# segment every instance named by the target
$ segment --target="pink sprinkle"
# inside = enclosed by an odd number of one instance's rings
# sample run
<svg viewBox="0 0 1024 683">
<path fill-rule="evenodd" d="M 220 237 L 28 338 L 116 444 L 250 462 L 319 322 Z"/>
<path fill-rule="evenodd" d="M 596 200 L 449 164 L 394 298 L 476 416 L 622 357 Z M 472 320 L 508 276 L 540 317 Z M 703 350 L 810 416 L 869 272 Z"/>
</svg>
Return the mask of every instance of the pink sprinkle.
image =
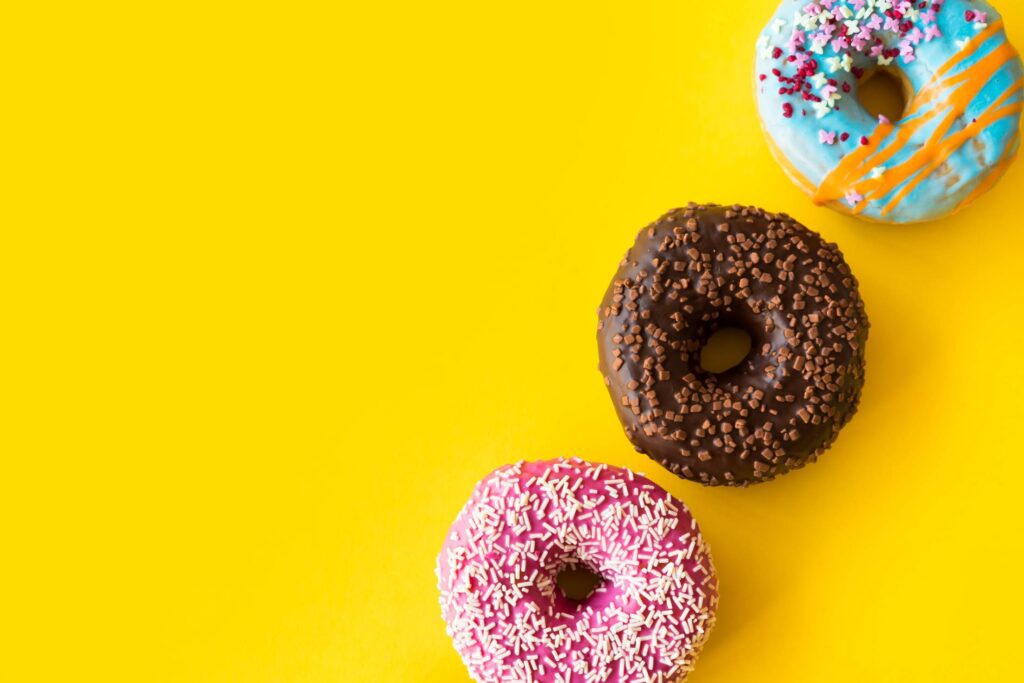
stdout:
<svg viewBox="0 0 1024 683">
<path fill-rule="evenodd" d="M 975 19 L 975 23 L 983 23 L 981 24 L 987 23 L 988 17 L 986 12 L 980 11 L 976 13 Z"/>
<path fill-rule="evenodd" d="M 853 188 L 846 193 L 845 198 L 848 203 L 851 207 L 855 206 L 863 201 L 864 197 Z"/>
<path fill-rule="evenodd" d="M 822 144 L 826 144 L 831 145 L 835 144 L 836 138 L 836 133 L 823 130 L 819 130 L 819 142 Z"/>
<path fill-rule="evenodd" d="M 797 47 L 803 46 L 806 41 L 806 35 L 804 31 L 795 29 L 787 44 L 787 47 L 790 53 L 796 52 Z"/>
<path fill-rule="evenodd" d="M 873 31 L 877 31 L 881 29 L 883 25 L 883 20 L 879 14 L 872 15 L 867 24 L 868 28 Z"/>
<path fill-rule="evenodd" d="M 851 5 L 852 3 L 854 11 L 858 11 L 863 8 L 865 4 L 865 0 L 852 0 Z"/>
<path fill-rule="evenodd" d="M 887 16 L 885 20 L 884 26 L 884 30 L 900 33 L 900 25 L 898 19 L 891 16 Z"/>
<path fill-rule="evenodd" d="M 838 53 L 850 47 L 850 41 L 845 37 L 839 37 L 831 41 L 831 46 L 834 51 Z"/>
<path fill-rule="evenodd" d="M 939 38 L 943 35 L 940 30 L 937 24 L 932 24 L 926 27 L 925 36 L 925 41 L 928 42 L 935 38 Z"/>
<path fill-rule="evenodd" d="M 920 13 L 920 18 L 923 23 L 927 24 L 934 23 L 936 19 L 936 14 L 933 9 L 929 9 L 925 11 Z"/>
</svg>

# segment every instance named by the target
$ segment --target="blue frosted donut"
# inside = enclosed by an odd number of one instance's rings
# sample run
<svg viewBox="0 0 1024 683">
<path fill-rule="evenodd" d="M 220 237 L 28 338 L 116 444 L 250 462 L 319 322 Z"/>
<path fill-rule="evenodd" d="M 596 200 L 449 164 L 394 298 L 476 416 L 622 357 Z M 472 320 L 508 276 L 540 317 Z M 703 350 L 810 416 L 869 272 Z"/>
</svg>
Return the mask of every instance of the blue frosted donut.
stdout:
<svg viewBox="0 0 1024 683">
<path fill-rule="evenodd" d="M 820 204 L 867 219 L 895 223 L 927 221 L 950 215 L 979 197 L 997 182 L 1014 158 L 1020 145 L 1019 120 L 1024 101 L 1024 69 L 1017 51 L 1009 44 L 999 14 L 984 0 L 936 0 L 928 3 L 902 0 L 784 0 L 758 42 L 756 89 L 760 116 L 773 153 L 790 177 Z M 910 93 L 906 113 L 897 123 L 869 114 L 858 101 L 858 85 L 876 69 L 888 69 L 902 79 Z"/>
</svg>

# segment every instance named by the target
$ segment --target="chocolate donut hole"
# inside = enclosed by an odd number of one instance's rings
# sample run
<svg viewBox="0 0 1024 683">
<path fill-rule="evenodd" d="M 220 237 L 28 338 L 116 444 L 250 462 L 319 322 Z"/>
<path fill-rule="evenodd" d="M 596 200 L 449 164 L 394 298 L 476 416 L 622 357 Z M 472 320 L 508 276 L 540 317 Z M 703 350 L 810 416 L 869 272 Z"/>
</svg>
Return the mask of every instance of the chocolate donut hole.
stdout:
<svg viewBox="0 0 1024 683">
<path fill-rule="evenodd" d="M 722 374 L 740 365 L 750 354 L 753 342 L 750 333 L 738 326 L 726 325 L 714 331 L 706 341 L 700 351 L 700 366 L 704 371 L 714 374 Z"/>
</svg>

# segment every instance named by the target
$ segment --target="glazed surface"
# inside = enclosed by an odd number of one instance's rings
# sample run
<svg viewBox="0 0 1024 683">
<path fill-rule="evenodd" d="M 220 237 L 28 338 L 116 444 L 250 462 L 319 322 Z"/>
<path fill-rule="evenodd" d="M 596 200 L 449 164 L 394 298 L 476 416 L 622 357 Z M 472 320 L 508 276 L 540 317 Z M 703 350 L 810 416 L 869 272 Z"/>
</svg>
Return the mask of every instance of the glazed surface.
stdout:
<svg viewBox="0 0 1024 683">
<path fill-rule="evenodd" d="M 1019 150 L 1023 68 L 1017 52 L 1009 43 L 999 13 L 986 2 L 961 0 L 928 3 L 882 0 L 784 0 L 758 40 L 755 80 L 759 112 L 772 151 L 789 176 L 820 204 L 870 220 L 897 223 L 928 221 L 947 216 L 970 204 L 998 181 Z M 873 117 L 857 102 L 858 81 L 864 74 L 880 68 L 899 70 L 915 92 L 903 119 L 893 122 Z"/>
<path fill-rule="evenodd" d="M 681 477 L 711 485 L 744 485 L 768 480 L 812 461 L 834 441 L 857 407 L 864 376 L 864 350 L 869 326 L 855 280 L 837 247 L 784 214 L 772 214 L 753 207 L 693 205 L 670 212 L 642 231 L 622 262 L 600 306 L 598 331 L 599 365 L 619 417 L 633 446 Z M 718 375 L 700 367 L 700 350 L 713 333 L 723 327 L 738 327 L 752 335 L 752 350 L 739 366 Z"/>
<path fill-rule="evenodd" d="M 538 683 L 636 683 L 680 681 L 685 677 L 713 624 L 718 595 L 714 569 L 699 528 L 685 506 L 653 482 L 626 469 L 574 459 L 522 463 L 500 468 L 481 481 L 451 528 L 437 563 L 441 607 L 447 630 L 474 680 L 482 682 L 531 681 Z M 577 604 L 563 596 L 555 581 L 562 570 L 585 567 L 602 577 L 604 583 L 587 599 Z"/>
</svg>

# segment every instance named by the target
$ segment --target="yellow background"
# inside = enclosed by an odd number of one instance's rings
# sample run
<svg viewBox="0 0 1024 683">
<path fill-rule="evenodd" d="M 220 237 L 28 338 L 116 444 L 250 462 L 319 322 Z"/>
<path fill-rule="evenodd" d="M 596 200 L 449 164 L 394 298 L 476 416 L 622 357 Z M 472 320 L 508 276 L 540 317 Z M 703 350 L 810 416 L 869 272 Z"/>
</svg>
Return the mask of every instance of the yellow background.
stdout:
<svg viewBox="0 0 1024 683">
<path fill-rule="evenodd" d="M 973 209 L 940 223 L 903 228 L 866 224 L 811 205 L 774 164 L 759 131 L 751 89 L 753 45 L 775 1 L 249 2 L 49 3 L 3 11 L 0 291 L 2 306 L 2 624 L 0 679 L 8 681 L 467 682 L 440 618 L 432 567 L 447 528 L 479 477 L 512 460 L 576 454 L 645 471 L 692 507 L 711 544 L 723 588 L 719 623 L 691 682 L 1007 681 L 1022 670 L 1022 447 L 1021 283 L 1023 163 Z M 792 214 L 839 243 L 858 276 L 872 324 L 863 408 L 820 464 L 750 490 L 709 490 L 674 478 L 629 448 L 596 369 L 595 309 L 619 259 L 645 223 L 687 200 L 751 203 Z M 1024 40 L 1024 2 L 1001 1 L 1012 39 Z"/>
</svg>

